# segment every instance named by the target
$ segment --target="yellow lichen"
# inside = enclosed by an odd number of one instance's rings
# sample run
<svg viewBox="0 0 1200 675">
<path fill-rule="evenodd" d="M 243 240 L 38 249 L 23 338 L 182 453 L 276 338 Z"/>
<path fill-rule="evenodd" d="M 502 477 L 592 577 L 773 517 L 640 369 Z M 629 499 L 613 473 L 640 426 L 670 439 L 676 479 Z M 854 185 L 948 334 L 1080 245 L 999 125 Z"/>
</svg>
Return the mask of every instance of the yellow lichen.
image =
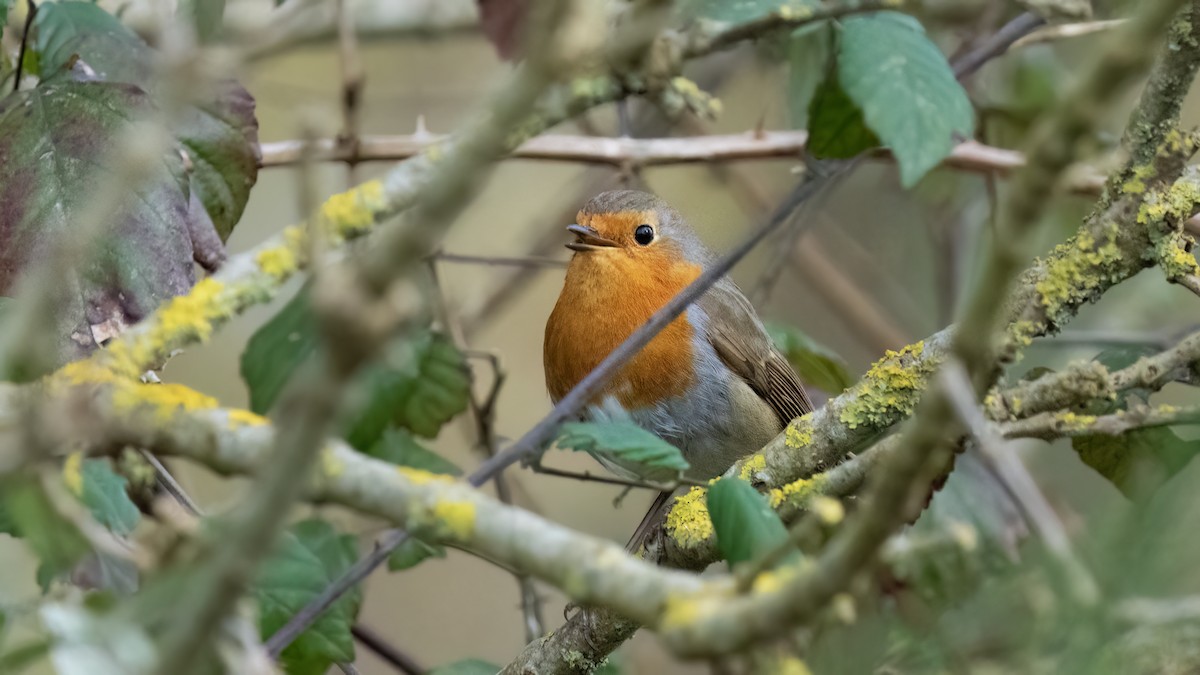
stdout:
<svg viewBox="0 0 1200 675">
<path fill-rule="evenodd" d="M 436 482 L 454 482 L 454 478 L 446 474 L 439 474 L 420 469 L 404 466 L 397 466 L 396 468 L 399 473 L 415 485 L 423 485 Z"/>
<path fill-rule="evenodd" d="M 798 506 L 805 506 L 810 499 L 824 491 L 826 480 L 823 476 L 819 475 L 811 478 L 796 480 L 779 488 L 773 489 L 768 493 L 768 498 L 772 508 L 777 508 L 786 501 Z"/>
<path fill-rule="evenodd" d="M 327 446 L 321 449 L 320 458 L 320 465 L 322 474 L 328 478 L 336 478 L 344 472 L 345 466 L 341 459 L 337 457 L 332 448 Z"/>
<path fill-rule="evenodd" d="M 277 280 L 285 279 L 298 270 L 298 260 L 292 249 L 285 245 L 281 245 L 260 251 L 255 258 L 256 262 L 261 270 L 268 275 Z"/>
<path fill-rule="evenodd" d="M 719 598 L 704 594 L 670 595 L 665 605 L 660 624 L 662 628 L 680 627 L 695 623 L 702 620 L 720 610 L 721 604 Z"/>
<path fill-rule="evenodd" d="M 131 382 L 120 382 L 113 390 L 112 398 L 114 407 L 118 409 L 131 410 L 143 408 L 151 408 L 160 421 L 170 420 L 172 416 L 181 411 L 191 411 L 216 408 L 218 403 L 215 398 L 180 384 L 139 384 Z"/>
<path fill-rule="evenodd" d="M 756 576 L 753 581 L 751 587 L 754 592 L 766 594 L 776 592 L 782 587 L 783 583 L 779 574 L 771 571 L 764 571 Z"/>
<path fill-rule="evenodd" d="M 259 426 L 268 424 L 269 420 L 262 416 L 245 409 L 230 409 L 227 414 L 228 425 L 230 429 L 236 429 L 243 426 Z"/>
<path fill-rule="evenodd" d="M 373 226 L 377 215 L 386 208 L 385 190 L 381 180 L 370 180 L 355 188 L 332 196 L 322 206 L 319 213 L 318 220 L 328 237 L 336 242 L 364 232 Z"/>
<path fill-rule="evenodd" d="M 98 364 L 94 360 L 85 359 L 66 364 L 55 373 L 51 378 L 72 385 L 95 384 L 108 383 L 117 378 L 112 371 Z"/>
<path fill-rule="evenodd" d="M 73 452 L 67 456 L 62 469 L 62 479 L 69 491 L 78 497 L 82 497 L 83 493 L 83 477 L 82 470 L 83 452 Z"/>
<path fill-rule="evenodd" d="M 1060 412 L 1054 416 L 1056 421 L 1061 429 L 1073 431 L 1083 431 L 1088 429 L 1096 420 L 1096 416 L 1079 414 L 1072 412 Z"/>
<path fill-rule="evenodd" d="M 845 515 L 845 508 L 840 500 L 822 495 L 816 495 L 811 500 L 809 506 L 809 510 L 815 514 L 822 522 L 828 526 L 836 525 L 842 521 Z"/>
<path fill-rule="evenodd" d="M 193 286 L 189 293 L 174 298 L 162 309 L 157 313 L 158 325 L 156 332 L 173 338 L 192 337 L 202 342 L 207 340 L 213 332 L 212 320 L 229 316 L 230 311 L 222 300 L 222 294 L 226 285 L 209 276 Z"/>
<path fill-rule="evenodd" d="M 1146 188 L 1146 180 L 1154 176 L 1155 171 L 1152 165 L 1144 165 L 1142 166 L 1134 167 L 1129 178 L 1121 185 L 1121 191 L 1127 194 L 1134 195 L 1145 193 Z"/>
<path fill-rule="evenodd" d="M 925 343 L 919 342 L 905 347 L 899 352 L 889 350 L 872 367 L 859 383 L 851 391 L 854 397 L 842 409 L 839 416 L 840 421 L 852 429 L 865 425 L 881 428 L 891 425 L 902 416 L 911 414 L 936 364 L 935 359 L 921 359 Z"/>
<path fill-rule="evenodd" d="M 812 424 L 811 418 L 813 413 L 806 413 L 805 415 L 792 421 L 787 427 L 785 433 L 785 445 L 790 449 L 796 450 L 804 448 L 810 445 L 813 439 Z"/>
<path fill-rule="evenodd" d="M 1190 275 L 1195 276 L 1200 274 L 1200 268 L 1194 254 L 1190 252 L 1194 242 L 1188 235 L 1178 232 L 1173 232 L 1165 236 L 1160 237 L 1155 246 L 1155 251 L 1158 262 L 1167 278 L 1171 280 L 1177 280 Z"/>
<path fill-rule="evenodd" d="M 679 497 L 666 517 L 665 530 L 681 547 L 689 547 L 703 543 L 713 536 L 714 530 L 706 503 L 707 489 L 693 486 L 689 492 Z"/>
<path fill-rule="evenodd" d="M 1137 216 L 1137 222 L 1146 225 L 1160 223 L 1174 228 L 1191 216 L 1200 200 L 1200 183 L 1194 176 L 1186 175 L 1166 190 L 1152 192 L 1145 195 Z"/>
<path fill-rule="evenodd" d="M 786 656 L 779 659 L 773 671 L 776 675 L 812 675 L 811 671 L 803 660 L 795 656 Z"/>
<path fill-rule="evenodd" d="M 1116 242 L 1117 231 L 1115 227 L 1108 227 L 1104 244 L 1097 242 L 1091 233 L 1085 230 L 1070 240 L 1056 247 L 1046 264 L 1044 276 L 1034 285 L 1048 316 L 1055 320 L 1067 309 L 1075 307 L 1095 298 L 1099 290 L 1112 278 L 1114 269 L 1121 261 L 1122 253 Z"/>
<path fill-rule="evenodd" d="M 458 541 L 468 541 L 472 536 L 474 531 L 476 514 L 475 505 L 468 501 L 440 500 L 434 504 L 433 515 L 439 522 L 439 528 Z"/>
<path fill-rule="evenodd" d="M 739 478 L 746 481 L 752 481 L 757 472 L 765 470 L 767 465 L 765 457 L 760 453 L 756 453 L 745 459 L 739 472 Z"/>
</svg>

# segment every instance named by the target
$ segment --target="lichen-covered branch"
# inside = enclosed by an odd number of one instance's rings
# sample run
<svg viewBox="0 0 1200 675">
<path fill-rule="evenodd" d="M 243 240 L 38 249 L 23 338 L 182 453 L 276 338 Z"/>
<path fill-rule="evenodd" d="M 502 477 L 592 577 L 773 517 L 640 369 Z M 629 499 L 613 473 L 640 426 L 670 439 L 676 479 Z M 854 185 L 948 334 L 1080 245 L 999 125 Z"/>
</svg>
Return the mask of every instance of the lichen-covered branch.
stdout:
<svg viewBox="0 0 1200 675">
<path fill-rule="evenodd" d="M 1190 334 L 1173 347 L 1155 355 L 1142 358 L 1132 365 L 1111 373 L 1104 365 L 1096 361 L 1074 363 L 1065 369 L 994 393 L 988 397 L 985 403 L 989 417 L 999 421 L 1022 418 L 1053 410 L 1063 410 L 1091 401 L 1103 400 L 1117 393 L 1133 388 L 1158 389 L 1168 382 L 1180 379 L 1191 379 L 1192 368 L 1200 359 L 1200 332 Z"/>
<path fill-rule="evenodd" d="M 1138 405 L 1126 410 L 1120 410 L 1110 414 L 1096 416 L 1069 412 L 1047 412 L 1008 422 L 1000 425 L 1001 433 L 1007 438 L 1038 438 L 1048 440 L 1066 437 L 1097 434 L 1117 435 L 1136 429 L 1179 424 L 1193 424 L 1200 421 L 1200 406 Z"/>
</svg>

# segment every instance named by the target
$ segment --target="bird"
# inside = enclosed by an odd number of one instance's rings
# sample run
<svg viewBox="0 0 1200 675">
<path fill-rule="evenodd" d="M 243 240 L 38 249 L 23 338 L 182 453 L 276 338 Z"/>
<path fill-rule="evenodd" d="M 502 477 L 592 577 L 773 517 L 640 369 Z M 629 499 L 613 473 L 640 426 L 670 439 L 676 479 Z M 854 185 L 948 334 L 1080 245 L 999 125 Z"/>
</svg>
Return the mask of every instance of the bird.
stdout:
<svg viewBox="0 0 1200 675">
<path fill-rule="evenodd" d="M 750 301 L 728 276 L 722 277 L 692 305 L 621 366 L 580 415 L 586 420 L 625 418 L 677 447 L 690 465 L 686 477 L 703 481 L 724 473 L 735 461 L 760 449 L 793 419 L 812 411 L 812 403 L 786 358 L 777 350 Z M 576 238 L 565 246 L 573 251 L 560 295 L 545 325 L 543 355 L 547 391 L 555 404 L 652 315 L 699 276 L 715 259 L 680 212 L 655 195 L 633 189 L 601 192 L 586 203 L 566 230 Z M 660 492 L 626 546 L 634 553 L 645 544 L 665 514 L 672 492 Z M 631 471 L 610 458 L 596 457 L 618 476 Z"/>
</svg>

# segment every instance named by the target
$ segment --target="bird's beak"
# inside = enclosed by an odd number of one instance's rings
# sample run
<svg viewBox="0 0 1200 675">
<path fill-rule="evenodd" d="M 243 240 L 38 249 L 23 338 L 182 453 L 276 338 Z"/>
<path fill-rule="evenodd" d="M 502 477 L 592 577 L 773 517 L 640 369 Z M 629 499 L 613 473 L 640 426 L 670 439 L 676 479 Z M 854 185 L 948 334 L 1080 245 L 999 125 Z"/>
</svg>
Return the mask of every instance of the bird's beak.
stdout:
<svg viewBox="0 0 1200 675">
<path fill-rule="evenodd" d="M 597 250 L 604 247 L 615 247 L 619 244 L 612 240 L 601 236 L 596 229 L 590 226 L 584 226 L 576 224 L 570 224 L 566 229 L 577 237 L 577 241 L 566 244 L 566 248 L 581 252 L 586 251 Z"/>
</svg>

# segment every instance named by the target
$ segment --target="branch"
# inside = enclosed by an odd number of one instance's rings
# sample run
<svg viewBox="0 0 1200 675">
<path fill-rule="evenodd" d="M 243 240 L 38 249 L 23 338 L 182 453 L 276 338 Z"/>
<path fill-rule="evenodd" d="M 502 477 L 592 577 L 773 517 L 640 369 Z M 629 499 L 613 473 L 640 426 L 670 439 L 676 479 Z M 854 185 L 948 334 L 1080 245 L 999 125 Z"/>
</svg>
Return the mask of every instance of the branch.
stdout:
<svg viewBox="0 0 1200 675">
<path fill-rule="evenodd" d="M 739 134 L 652 138 L 578 136 L 546 134 L 529 139 L 509 153 L 509 158 L 543 161 L 557 161 L 621 167 L 630 166 L 647 167 L 730 161 L 790 158 L 801 159 L 807 147 L 808 133 L 804 131 L 756 131 Z M 943 162 L 944 167 L 980 173 L 1008 174 L 1023 167 L 1027 159 L 1020 152 L 986 145 L 975 141 L 964 141 L 956 146 Z M 446 141 L 448 136 L 425 134 L 400 136 L 362 136 L 356 158 L 360 161 L 386 161 L 408 159 Z M 263 144 L 261 166 L 265 168 L 294 165 L 301 162 L 305 141 L 291 140 Z M 1069 177 L 1066 189 L 1075 193 L 1097 195 L 1104 186 L 1104 176 L 1090 169 L 1077 171 Z M 349 161 L 353 156 L 335 140 L 326 139 L 313 142 L 314 159 L 326 161 Z M 880 151 L 876 156 L 881 159 L 893 159 L 889 152 Z"/>
<path fill-rule="evenodd" d="M 1067 409 L 1093 400 L 1103 400 L 1119 392 L 1134 388 L 1158 389 L 1170 381 L 1190 378 L 1190 369 L 1200 358 L 1200 331 L 1187 336 L 1173 347 L 1153 356 L 1143 358 L 1123 369 L 1110 373 L 1104 365 L 1094 361 L 1076 363 L 1061 371 L 1019 384 L 1000 392 L 993 393 L 986 401 L 987 414 L 994 420 L 1018 419 L 1049 411 Z"/>
<path fill-rule="evenodd" d="M 1180 407 L 1168 405 L 1150 406 L 1141 405 L 1102 416 L 1083 415 L 1072 412 L 1048 412 L 1004 423 L 1000 427 L 1005 438 L 1037 438 L 1045 440 L 1095 434 L 1118 435 L 1132 430 L 1177 424 L 1192 424 L 1200 422 L 1200 406 L 1184 406 Z"/>
</svg>

